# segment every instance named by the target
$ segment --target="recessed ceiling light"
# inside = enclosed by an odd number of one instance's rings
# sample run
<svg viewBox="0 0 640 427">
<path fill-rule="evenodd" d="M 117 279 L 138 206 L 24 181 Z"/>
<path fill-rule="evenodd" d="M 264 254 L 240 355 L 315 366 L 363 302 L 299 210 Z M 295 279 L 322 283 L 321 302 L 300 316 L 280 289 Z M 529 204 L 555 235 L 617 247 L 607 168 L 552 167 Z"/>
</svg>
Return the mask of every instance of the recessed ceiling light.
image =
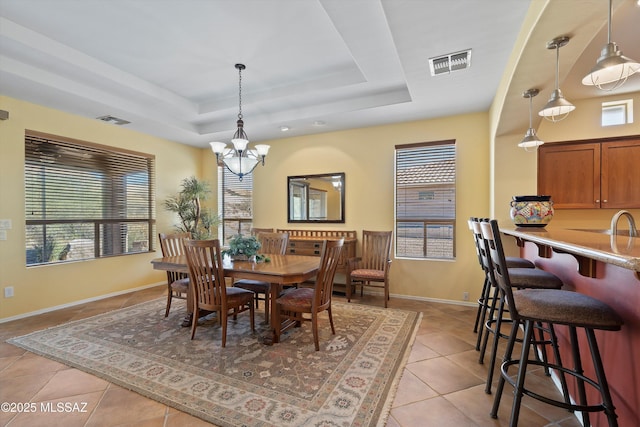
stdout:
<svg viewBox="0 0 640 427">
<path fill-rule="evenodd" d="M 325 126 L 326 124 L 326 122 L 324 121 L 318 120 L 313 122 L 313 126 L 319 127 L 321 126 Z"/>
<path fill-rule="evenodd" d="M 290 127 L 286 126 L 280 126 L 280 131 L 285 132 L 289 131 L 290 129 Z"/>
</svg>

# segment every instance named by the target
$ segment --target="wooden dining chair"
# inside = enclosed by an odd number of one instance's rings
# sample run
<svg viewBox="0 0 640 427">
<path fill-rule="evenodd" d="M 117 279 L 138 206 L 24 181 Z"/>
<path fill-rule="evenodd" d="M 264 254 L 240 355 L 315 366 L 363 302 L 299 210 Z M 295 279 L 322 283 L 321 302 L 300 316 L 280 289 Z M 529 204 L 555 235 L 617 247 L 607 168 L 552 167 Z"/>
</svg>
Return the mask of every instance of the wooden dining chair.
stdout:
<svg viewBox="0 0 640 427">
<path fill-rule="evenodd" d="M 355 285 L 361 285 L 361 297 L 363 294 L 363 289 L 365 285 L 384 288 L 384 305 L 386 309 L 389 298 L 389 273 L 391 262 L 391 251 L 392 231 L 371 231 L 363 230 L 362 253 L 361 257 L 351 258 L 348 262 L 346 286 L 346 291 L 347 301 L 350 302 L 352 289 Z"/>
<path fill-rule="evenodd" d="M 275 229 L 271 228 L 251 228 L 250 234 L 257 237 L 259 233 L 273 233 Z"/>
<path fill-rule="evenodd" d="M 298 325 L 304 321 L 311 321 L 314 340 L 315 350 L 319 352 L 318 323 L 318 314 L 327 311 L 332 332 L 335 336 L 335 330 L 332 315 L 331 306 L 334 278 L 345 239 L 336 240 L 324 241 L 321 253 L 320 267 L 313 288 L 302 287 L 290 289 L 277 299 L 275 306 L 277 321 L 275 327 L 276 342 L 280 342 L 280 334 L 293 325 Z M 283 318 L 293 320 L 285 328 L 280 327 Z M 305 314 L 310 314 L 310 317 L 305 317 Z"/>
<path fill-rule="evenodd" d="M 257 238 L 261 245 L 259 252 L 261 254 L 276 254 L 285 255 L 287 249 L 289 236 L 288 233 L 261 232 L 257 234 Z M 234 286 L 251 291 L 255 293 L 255 305 L 257 309 L 260 300 L 263 300 L 265 304 L 265 321 L 268 322 L 270 313 L 270 283 L 261 281 L 246 279 L 241 279 L 234 282 Z"/>
<path fill-rule="evenodd" d="M 194 313 L 199 313 L 200 310 L 215 312 L 222 329 L 222 347 L 226 347 L 227 322 L 230 312 L 234 316 L 246 310 L 250 311 L 251 330 L 255 332 L 254 311 L 254 293 L 240 288 L 226 287 L 219 239 L 213 240 L 185 240 L 185 252 L 191 280 L 191 290 L 194 302 Z M 197 325 L 197 316 L 193 317 L 191 339 L 194 338 Z"/>
<path fill-rule="evenodd" d="M 188 299 L 189 280 L 188 275 L 184 273 L 175 271 L 167 271 L 167 284 L 168 288 L 167 295 L 167 300 L 165 313 L 165 317 L 168 316 L 173 298 L 184 299 Z M 163 257 L 179 256 L 184 254 L 184 241 L 191 238 L 191 233 L 186 232 L 182 233 L 172 233 L 174 234 L 159 233 L 159 237 L 160 245 Z"/>
</svg>

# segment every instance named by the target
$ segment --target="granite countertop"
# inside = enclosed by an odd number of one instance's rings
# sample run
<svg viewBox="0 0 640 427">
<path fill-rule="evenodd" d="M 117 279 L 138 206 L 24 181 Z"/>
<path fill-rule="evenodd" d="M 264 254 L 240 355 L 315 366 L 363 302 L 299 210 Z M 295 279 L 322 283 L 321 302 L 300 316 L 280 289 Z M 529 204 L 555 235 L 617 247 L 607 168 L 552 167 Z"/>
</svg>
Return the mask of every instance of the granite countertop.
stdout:
<svg viewBox="0 0 640 427">
<path fill-rule="evenodd" d="M 640 237 L 629 237 L 628 235 L 620 234 L 613 236 L 607 233 L 608 230 L 572 229 L 548 227 L 543 228 L 506 226 L 499 228 L 503 234 L 541 245 L 550 247 L 559 252 L 564 252 L 640 272 Z"/>
</svg>

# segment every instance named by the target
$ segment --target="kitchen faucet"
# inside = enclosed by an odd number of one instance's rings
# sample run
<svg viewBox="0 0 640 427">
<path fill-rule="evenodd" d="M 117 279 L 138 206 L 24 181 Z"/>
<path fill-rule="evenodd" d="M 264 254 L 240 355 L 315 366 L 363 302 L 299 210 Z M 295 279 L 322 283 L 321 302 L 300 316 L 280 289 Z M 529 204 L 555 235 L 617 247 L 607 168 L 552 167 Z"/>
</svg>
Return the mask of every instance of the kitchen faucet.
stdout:
<svg viewBox="0 0 640 427">
<path fill-rule="evenodd" d="M 611 233 L 614 237 L 617 233 L 618 223 L 621 217 L 624 216 L 627 218 L 629 225 L 629 237 L 638 237 L 638 233 L 636 228 L 635 221 L 631 213 L 625 210 L 621 210 L 614 215 L 611 222 Z"/>
</svg>

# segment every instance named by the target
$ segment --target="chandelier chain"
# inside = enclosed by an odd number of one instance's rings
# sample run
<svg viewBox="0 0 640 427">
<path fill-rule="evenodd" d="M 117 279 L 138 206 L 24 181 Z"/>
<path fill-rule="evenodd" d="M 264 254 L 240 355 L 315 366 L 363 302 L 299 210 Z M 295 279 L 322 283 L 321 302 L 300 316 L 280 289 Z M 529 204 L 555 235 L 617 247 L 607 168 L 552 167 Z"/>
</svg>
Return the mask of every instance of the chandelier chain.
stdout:
<svg viewBox="0 0 640 427">
<path fill-rule="evenodd" d="M 242 68 L 238 66 L 239 76 L 239 109 L 238 118 L 241 119 L 243 118 L 242 109 Z"/>
</svg>

